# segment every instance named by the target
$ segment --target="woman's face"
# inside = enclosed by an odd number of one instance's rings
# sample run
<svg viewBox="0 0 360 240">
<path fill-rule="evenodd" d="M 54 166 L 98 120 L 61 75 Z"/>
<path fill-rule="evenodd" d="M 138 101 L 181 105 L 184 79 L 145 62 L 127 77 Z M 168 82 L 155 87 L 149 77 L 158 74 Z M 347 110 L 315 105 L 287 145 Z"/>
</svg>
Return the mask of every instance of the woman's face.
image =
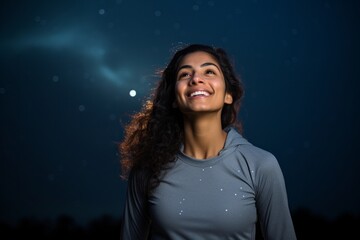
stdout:
<svg viewBox="0 0 360 240">
<path fill-rule="evenodd" d="M 179 68 L 176 76 L 175 93 L 175 105 L 183 114 L 210 113 L 221 113 L 224 104 L 231 104 L 233 99 L 230 93 L 226 93 L 225 82 L 223 74 L 218 63 L 212 55 L 202 51 L 198 51 L 186 55 L 179 64 Z"/>
</svg>

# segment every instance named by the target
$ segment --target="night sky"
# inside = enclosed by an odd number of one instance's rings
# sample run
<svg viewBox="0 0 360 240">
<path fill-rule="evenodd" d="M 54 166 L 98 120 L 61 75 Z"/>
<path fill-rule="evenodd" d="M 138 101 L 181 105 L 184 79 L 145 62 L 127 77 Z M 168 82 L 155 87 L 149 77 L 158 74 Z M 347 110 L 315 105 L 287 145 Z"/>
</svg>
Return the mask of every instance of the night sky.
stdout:
<svg viewBox="0 0 360 240">
<path fill-rule="evenodd" d="M 344 213 L 360 214 L 359 130 L 360 116 L 359 108 L 360 66 L 360 1 L 325 1 L 319 0 L 289 1 L 241 0 L 236 1 L 202 0 L 191 1 L 63 0 L 59 1 L 5 1 L 1 2 L 0 84 L 0 220 L 13 223 L 24 217 L 55 218 L 61 214 L 68 214 L 82 224 L 105 213 L 120 219 L 124 202 L 126 183 L 121 178 L 117 144 L 123 137 L 123 125 L 127 123 L 129 116 L 140 109 L 157 80 L 155 73 L 167 63 L 174 49 L 182 44 L 201 43 L 222 47 L 229 53 L 245 85 L 245 96 L 239 118 L 244 122 L 244 136 L 255 145 L 271 152 L 277 157 L 284 174 L 291 210 L 305 208 L 330 219 Z M 135 96 L 130 95 L 131 90 L 137 91 Z"/>
</svg>

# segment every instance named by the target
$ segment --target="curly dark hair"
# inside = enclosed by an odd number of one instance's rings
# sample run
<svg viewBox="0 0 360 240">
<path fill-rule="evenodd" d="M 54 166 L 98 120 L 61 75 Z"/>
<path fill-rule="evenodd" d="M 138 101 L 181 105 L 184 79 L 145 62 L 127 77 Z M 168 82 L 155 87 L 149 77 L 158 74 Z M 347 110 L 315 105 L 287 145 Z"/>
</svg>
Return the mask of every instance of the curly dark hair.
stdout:
<svg viewBox="0 0 360 240">
<path fill-rule="evenodd" d="M 220 66 L 225 80 L 226 91 L 232 95 L 233 100 L 232 104 L 225 104 L 222 110 L 221 121 L 223 129 L 229 126 L 233 126 L 241 132 L 242 128 L 241 124 L 237 117 L 244 91 L 240 77 L 236 74 L 233 66 L 227 54 L 223 49 L 201 44 L 193 44 L 176 51 L 167 67 L 161 73 L 160 80 L 157 86 L 152 93 L 150 100 L 146 101 L 141 111 L 132 116 L 130 123 L 125 128 L 124 140 L 119 144 L 119 148 L 121 160 L 122 177 L 126 179 L 133 168 L 146 171 L 146 180 L 149 192 L 157 187 L 160 181 L 162 172 L 170 163 L 175 161 L 175 157 L 183 141 L 183 119 L 182 114 L 178 108 L 174 108 L 173 104 L 175 100 L 175 89 L 176 77 L 180 63 L 186 54 L 201 51 L 210 54 L 214 57 Z"/>
</svg>

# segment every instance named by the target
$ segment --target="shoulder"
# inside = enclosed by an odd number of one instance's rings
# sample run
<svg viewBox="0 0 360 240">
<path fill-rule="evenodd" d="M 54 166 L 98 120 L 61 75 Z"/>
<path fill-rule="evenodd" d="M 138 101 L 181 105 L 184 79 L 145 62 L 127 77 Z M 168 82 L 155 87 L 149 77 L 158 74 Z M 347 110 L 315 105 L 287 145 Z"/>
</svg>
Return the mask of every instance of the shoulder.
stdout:
<svg viewBox="0 0 360 240">
<path fill-rule="evenodd" d="M 147 170 L 137 168 L 133 168 L 130 172 L 129 174 L 128 181 L 129 188 L 134 189 L 140 190 L 141 192 L 145 192 L 147 188 L 148 178 L 149 180 L 149 174 Z"/>
<path fill-rule="evenodd" d="M 241 145 L 238 146 L 237 151 L 241 152 L 243 156 L 252 161 L 253 163 L 257 165 L 261 165 L 267 163 L 272 163 L 277 162 L 277 160 L 273 153 L 269 151 L 262 148 L 256 146 L 250 143 L 249 144 L 245 144 Z"/>
<path fill-rule="evenodd" d="M 251 145 L 247 145 L 239 146 L 238 151 L 240 151 L 244 158 L 247 163 L 254 186 L 257 192 L 263 192 L 267 189 L 279 188 L 284 189 L 284 183 L 283 174 L 280 166 L 276 157 L 272 153 L 268 151 L 250 144 Z"/>
<path fill-rule="evenodd" d="M 277 168 L 278 164 L 277 160 L 273 153 L 269 151 L 259 147 L 255 145 L 242 136 L 243 135 L 235 130 L 236 129 L 231 128 L 228 132 L 228 137 L 227 141 L 226 146 L 229 151 L 228 152 L 234 156 L 238 161 L 245 162 L 248 168 L 253 172 L 259 170 L 266 169 L 274 167 Z"/>
<path fill-rule="evenodd" d="M 255 178 L 260 176 L 269 176 L 278 174 L 281 170 L 277 159 L 274 155 L 274 154 L 262 148 L 256 146 L 252 144 L 246 144 L 238 146 L 237 151 L 239 151 L 247 163 L 249 168 L 253 174 L 254 179 Z"/>
<path fill-rule="evenodd" d="M 260 159 L 261 163 L 264 159 L 268 159 L 268 161 L 272 161 L 276 160 L 275 156 L 270 152 L 259 147 L 258 147 L 243 137 L 244 136 L 235 129 L 231 128 L 228 131 L 227 146 L 230 150 L 233 147 L 235 147 L 237 152 L 239 152 L 245 157 L 247 157 L 254 161 L 258 162 Z"/>
</svg>

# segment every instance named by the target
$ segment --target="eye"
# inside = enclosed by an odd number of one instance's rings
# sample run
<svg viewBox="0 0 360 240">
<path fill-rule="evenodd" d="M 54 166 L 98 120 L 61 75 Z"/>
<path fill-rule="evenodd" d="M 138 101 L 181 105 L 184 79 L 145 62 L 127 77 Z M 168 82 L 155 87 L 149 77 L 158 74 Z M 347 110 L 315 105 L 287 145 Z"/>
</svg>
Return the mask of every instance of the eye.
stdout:
<svg viewBox="0 0 360 240">
<path fill-rule="evenodd" d="M 178 73 L 178 78 L 179 80 L 182 79 L 191 77 L 191 73 L 187 72 L 182 72 Z"/>
<path fill-rule="evenodd" d="M 204 72 L 208 75 L 215 75 L 216 74 L 214 70 L 210 69 L 208 69 Z"/>
</svg>

